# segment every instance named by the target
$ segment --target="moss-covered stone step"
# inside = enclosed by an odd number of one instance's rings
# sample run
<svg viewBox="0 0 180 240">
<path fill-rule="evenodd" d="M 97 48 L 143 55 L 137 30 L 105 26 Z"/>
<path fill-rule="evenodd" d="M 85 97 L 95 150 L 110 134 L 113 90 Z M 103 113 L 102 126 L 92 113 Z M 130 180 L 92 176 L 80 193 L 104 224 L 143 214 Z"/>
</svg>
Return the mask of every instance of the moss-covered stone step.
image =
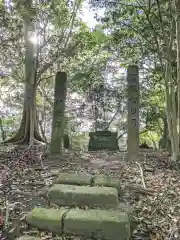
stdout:
<svg viewBox="0 0 180 240">
<path fill-rule="evenodd" d="M 52 209 L 36 208 L 31 211 L 33 212 L 28 213 L 26 219 L 27 223 L 39 229 L 49 231 L 58 234 L 81 236 L 89 238 L 93 237 L 106 240 L 130 240 L 130 223 L 128 215 L 124 213 L 118 211 L 100 210 L 88 210 L 74 209 L 68 210 L 64 208 L 58 209 Z"/>
<path fill-rule="evenodd" d="M 63 184 L 55 184 L 49 189 L 48 194 L 49 200 L 53 203 L 57 204 L 59 206 L 83 206 L 96 207 L 108 209 L 113 208 L 117 208 L 119 204 L 118 197 L 118 193 L 116 188 L 109 187 L 105 187 L 93 186 L 94 187 L 86 186 L 65 185 Z"/>
<path fill-rule="evenodd" d="M 119 192 L 121 190 L 121 186 L 119 180 L 119 179 L 108 177 L 110 176 L 104 175 L 102 174 L 93 176 L 88 174 L 83 174 L 77 173 L 79 174 L 71 173 L 59 173 L 59 174 L 58 178 L 54 181 L 54 184 L 64 184 L 73 185 L 77 185 L 82 186 L 80 185 L 101 186 L 112 187 L 116 187 Z"/>
<path fill-rule="evenodd" d="M 31 236 L 26 235 L 22 236 L 16 239 L 19 240 L 43 240 L 40 238 L 35 236 Z"/>
<path fill-rule="evenodd" d="M 54 184 L 61 184 L 76 185 L 80 185 L 78 186 L 85 185 L 91 185 L 92 176 L 87 174 L 83 174 L 67 173 L 59 173 L 58 179 L 54 180 Z"/>
<path fill-rule="evenodd" d="M 96 175 L 93 180 L 93 184 L 96 186 L 102 186 L 111 187 L 115 187 L 118 191 L 119 193 L 121 189 L 121 186 L 119 180 L 119 179 L 114 178 L 101 174 L 100 175 Z"/>
<path fill-rule="evenodd" d="M 64 221 L 64 232 L 68 235 L 79 235 L 84 236 L 90 238 L 94 237 L 98 239 L 121 240 L 130 239 L 130 227 L 128 215 L 121 213 L 117 211 L 95 210 L 89 210 L 87 211 L 79 210 L 74 209 L 69 212 L 66 217 Z"/>
<path fill-rule="evenodd" d="M 64 208 L 60 209 L 51 209 L 39 208 L 35 208 L 30 212 L 28 213 L 26 217 L 26 221 L 28 224 L 33 226 L 41 230 L 45 230 L 54 233 L 62 233 L 63 229 L 62 224 L 63 215 L 66 214 L 67 210 L 67 209 Z"/>
</svg>

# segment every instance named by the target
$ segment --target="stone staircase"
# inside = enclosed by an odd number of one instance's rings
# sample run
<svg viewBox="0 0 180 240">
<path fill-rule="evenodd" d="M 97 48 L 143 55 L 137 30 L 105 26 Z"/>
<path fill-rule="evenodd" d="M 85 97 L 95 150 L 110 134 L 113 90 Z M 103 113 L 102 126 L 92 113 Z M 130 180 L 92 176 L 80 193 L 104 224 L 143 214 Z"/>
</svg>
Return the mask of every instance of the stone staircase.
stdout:
<svg viewBox="0 0 180 240">
<path fill-rule="evenodd" d="M 81 236 L 85 238 L 93 238 L 107 240 L 129 240 L 131 235 L 131 227 L 129 214 L 121 209 L 121 205 L 119 200 L 119 196 L 121 193 L 121 188 L 119 180 L 110 178 L 104 175 L 99 175 L 95 176 L 79 174 L 60 173 L 58 178 L 54 182 L 52 186 L 48 189 L 47 194 L 50 204 L 50 205 L 55 204 L 53 208 L 50 207 L 46 208 L 35 208 L 27 214 L 26 221 L 30 226 L 57 234 L 64 236 Z M 23 236 L 17 239 L 20 240 L 39 240 L 42 238 L 31 236 Z"/>
</svg>

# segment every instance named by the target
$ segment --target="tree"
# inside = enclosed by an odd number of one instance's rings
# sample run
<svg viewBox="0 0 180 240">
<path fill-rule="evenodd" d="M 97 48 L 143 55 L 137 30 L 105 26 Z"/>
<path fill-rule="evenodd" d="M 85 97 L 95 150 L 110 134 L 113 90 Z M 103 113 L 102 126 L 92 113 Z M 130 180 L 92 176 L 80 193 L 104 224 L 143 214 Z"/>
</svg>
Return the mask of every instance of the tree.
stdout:
<svg viewBox="0 0 180 240">
<path fill-rule="evenodd" d="M 53 61 L 50 62 L 46 63 L 40 70 L 40 61 L 41 56 L 40 52 L 43 46 L 36 46 L 31 40 L 34 32 L 35 26 L 34 22 L 38 16 L 38 8 L 33 4 L 32 0 L 27 0 L 21 5 L 16 6 L 18 10 L 23 16 L 24 28 L 25 57 L 25 71 L 24 78 L 25 85 L 23 110 L 21 122 L 19 129 L 15 136 L 8 140 L 3 142 L 7 143 L 11 142 L 17 144 L 30 144 L 37 143 L 46 141 L 42 137 L 39 132 L 37 117 L 36 106 L 36 91 L 39 83 L 41 79 L 40 78 L 45 71 L 51 66 L 52 66 L 54 61 L 58 61 L 58 65 L 59 67 L 60 60 L 59 51 L 59 47 L 55 54 Z M 73 26 L 77 11 L 82 1 L 77 0 L 74 4 L 72 15 L 69 24 L 65 26 L 71 29 L 67 31 L 62 30 L 60 36 L 62 41 L 64 41 L 63 48 L 64 53 L 69 46 L 69 42 L 72 31 Z M 51 10 L 55 11 L 58 4 L 56 0 L 57 6 L 54 6 L 54 1 L 50 7 Z M 67 6 L 62 10 L 66 9 L 67 11 Z M 59 14 L 57 11 L 55 15 Z M 40 4 L 43 6 L 43 3 Z"/>
<path fill-rule="evenodd" d="M 172 159 L 177 160 L 179 159 L 179 132 L 180 126 L 179 122 L 180 116 L 180 84 L 179 78 L 180 74 L 179 65 L 179 46 L 180 42 L 179 29 L 179 0 L 170 2 L 157 0 L 152 2 L 141 1 L 141 4 L 137 1 L 132 1 L 127 4 L 125 1 L 122 1 L 113 8 L 114 9 L 107 7 L 104 20 L 105 24 L 104 28 L 108 29 L 111 33 L 113 37 L 114 47 L 116 49 L 121 53 L 121 58 L 125 65 L 133 63 L 137 63 L 143 70 L 145 66 L 149 65 L 151 69 L 159 67 L 160 69 L 161 75 L 163 82 L 166 110 L 166 114 L 168 125 L 168 131 L 171 142 L 172 150 L 173 154 Z M 177 89 L 177 98 L 178 106 L 176 106 L 176 98 L 174 89 Z"/>
</svg>

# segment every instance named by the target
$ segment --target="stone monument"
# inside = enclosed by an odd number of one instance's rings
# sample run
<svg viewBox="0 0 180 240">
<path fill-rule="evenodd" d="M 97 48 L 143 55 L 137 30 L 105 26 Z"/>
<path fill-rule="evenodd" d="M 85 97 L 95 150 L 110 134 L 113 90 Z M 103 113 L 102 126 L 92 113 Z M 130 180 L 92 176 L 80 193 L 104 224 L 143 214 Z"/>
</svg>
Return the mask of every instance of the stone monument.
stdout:
<svg viewBox="0 0 180 240">
<path fill-rule="evenodd" d="M 129 160 L 133 160 L 134 159 L 131 159 L 136 157 L 139 151 L 139 71 L 138 66 L 134 65 L 129 65 L 127 71 L 127 94 L 128 100 L 127 104 L 128 112 L 128 130 L 127 149 L 128 153 L 127 156 Z"/>
<path fill-rule="evenodd" d="M 52 126 L 51 143 L 51 147 L 50 151 L 52 155 L 56 154 L 60 154 L 62 150 L 63 137 L 64 133 L 64 122 L 65 104 L 67 92 L 67 76 L 66 72 L 57 72 L 55 80 L 54 101 L 53 115 Z"/>
</svg>

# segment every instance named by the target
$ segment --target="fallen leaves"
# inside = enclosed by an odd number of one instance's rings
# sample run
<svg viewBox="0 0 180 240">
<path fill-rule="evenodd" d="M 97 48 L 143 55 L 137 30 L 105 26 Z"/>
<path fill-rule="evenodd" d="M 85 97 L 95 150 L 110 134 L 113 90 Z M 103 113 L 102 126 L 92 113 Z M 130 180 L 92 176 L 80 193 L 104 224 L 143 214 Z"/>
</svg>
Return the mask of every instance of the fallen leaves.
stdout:
<svg viewBox="0 0 180 240">
<path fill-rule="evenodd" d="M 51 185 L 53 180 L 58 175 L 58 167 L 61 171 L 97 174 L 103 173 L 118 178 L 123 187 L 123 193 L 120 197 L 120 201 L 133 207 L 134 211 L 134 217 L 139 223 L 133 231 L 133 239 L 140 240 L 144 239 L 157 240 L 165 239 L 170 240 L 180 239 L 180 225 L 179 221 L 180 203 L 180 176 L 178 168 L 174 168 L 170 163 L 168 153 L 165 153 L 149 151 L 143 156 L 139 158 L 138 164 L 131 163 L 124 161 L 124 153 L 118 152 L 110 153 L 106 152 L 80 153 L 67 152 L 62 155 L 61 160 L 53 161 L 47 158 L 47 154 L 48 150 L 45 146 L 41 147 L 36 146 L 28 149 L 19 147 L 8 149 L 3 149 L 0 159 L 0 216 L 0 226 L 5 230 L 1 233 L 0 239 L 10 239 L 8 234 L 13 235 L 13 239 L 20 234 L 26 234 L 34 232 L 35 236 L 40 234 L 37 230 L 29 229 L 24 222 L 24 214 L 35 206 L 47 206 L 47 200 L 45 198 L 47 187 Z M 46 233 L 40 233 L 44 239 L 59 239 Z M 5 217 L 7 220 L 7 208 L 8 210 L 8 222 L 5 229 Z M 42 161 L 38 160 L 40 155 Z M 142 177 L 144 183 L 142 186 Z"/>
</svg>

